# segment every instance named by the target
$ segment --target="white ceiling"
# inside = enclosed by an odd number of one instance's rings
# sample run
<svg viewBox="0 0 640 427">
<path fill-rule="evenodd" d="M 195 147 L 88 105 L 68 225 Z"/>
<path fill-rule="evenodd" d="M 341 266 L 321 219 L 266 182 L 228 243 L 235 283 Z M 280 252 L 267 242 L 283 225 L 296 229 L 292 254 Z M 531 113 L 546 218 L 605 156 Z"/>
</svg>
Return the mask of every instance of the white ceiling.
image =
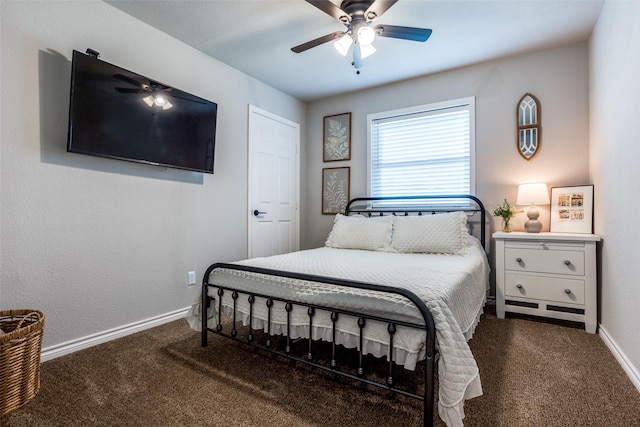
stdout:
<svg viewBox="0 0 640 427">
<path fill-rule="evenodd" d="M 541 49 L 588 39 L 603 5 L 603 0 L 400 0 L 374 23 L 430 28 L 434 33 L 426 43 L 379 37 L 375 41 L 377 52 L 365 60 L 359 76 L 351 65 L 351 58 L 341 56 L 329 42 L 296 55 L 290 48 L 321 36 L 346 29 L 343 25 L 317 8 L 302 0 L 105 0 L 110 4 L 146 23 L 259 80 L 304 101 L 310 101 L 337 94 L 446 70 L 521 52 Z M 341 0 L 331 0 L 338 6 Z"/>
</svg>

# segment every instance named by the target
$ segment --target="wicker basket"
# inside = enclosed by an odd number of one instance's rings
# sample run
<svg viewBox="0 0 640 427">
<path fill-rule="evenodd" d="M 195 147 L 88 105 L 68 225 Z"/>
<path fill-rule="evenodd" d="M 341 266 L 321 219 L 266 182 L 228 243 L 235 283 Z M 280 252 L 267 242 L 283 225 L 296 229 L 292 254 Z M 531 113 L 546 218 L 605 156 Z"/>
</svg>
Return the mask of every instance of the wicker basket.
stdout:
<svg viewBox="0 0 640 427">
<path fill-rule="evenodd" d="M 44 314 L 36 310 L 8 310 L 0 312 L 0 329 L 4 332 L 0 336 L 0 422 L 7 415 L 30 401 L 40 391 L 40 356 L 44 325 Z"/>
</svg>

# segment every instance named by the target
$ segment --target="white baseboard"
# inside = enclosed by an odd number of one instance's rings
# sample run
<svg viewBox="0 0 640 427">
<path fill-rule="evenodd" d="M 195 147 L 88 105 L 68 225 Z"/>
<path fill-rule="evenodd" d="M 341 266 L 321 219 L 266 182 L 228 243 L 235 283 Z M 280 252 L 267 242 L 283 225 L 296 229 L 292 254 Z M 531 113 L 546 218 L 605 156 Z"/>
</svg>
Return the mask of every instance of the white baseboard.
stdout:
<svg viewBox="0 0 640 427">
<path fill-rule="evenodd" d="M 599 334 L 604 343 L 610 350 L 632 382 L 638 391 L 640 392 L 640 374 L 637 369 L 626 356 L 617 344 L 602 325 L 599 325 Z"/>
<path fill-rule="evenodd" d="M 50 360 L 84 349 L 113 340 L 176 320 L 184 318 L 190 307 L 167 313 L 147 319 L 129 324 L 74 340 L 44 348 L 41 353 L 41 361 L 44 362 Z"/>
</svg>

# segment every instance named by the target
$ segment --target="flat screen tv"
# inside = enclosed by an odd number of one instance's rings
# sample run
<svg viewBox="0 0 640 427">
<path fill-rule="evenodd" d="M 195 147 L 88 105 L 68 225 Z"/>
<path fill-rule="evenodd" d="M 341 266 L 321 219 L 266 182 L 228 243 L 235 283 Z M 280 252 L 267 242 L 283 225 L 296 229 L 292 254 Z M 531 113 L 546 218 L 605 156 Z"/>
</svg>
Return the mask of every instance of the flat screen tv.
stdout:
<svg viewBox="0 0 640 427">
<path fill-rule="evenodd" d="M 96 54 L 90 55 L 73 50 L 67 151 L 71 152 L 207 173 L 213 173 L 216 135 L 217 104 L 100 60 Z"/>
</svg>

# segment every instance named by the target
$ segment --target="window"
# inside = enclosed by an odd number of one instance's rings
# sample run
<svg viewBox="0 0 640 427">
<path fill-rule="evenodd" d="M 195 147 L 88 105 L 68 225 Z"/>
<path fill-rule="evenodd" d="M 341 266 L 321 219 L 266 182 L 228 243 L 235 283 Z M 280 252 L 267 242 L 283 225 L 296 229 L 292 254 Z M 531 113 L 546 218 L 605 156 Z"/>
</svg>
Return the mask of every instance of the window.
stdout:
<svg viewBox="0 0 640 427">
<path fill-rule="evenodd" d="M 471 97 L 445 102 L 368 115 L 369 133 L 369 166 L 368 175 L 370 196 L 432 195 L 453 194 L 473 194 L 475 190 L 474 176 L 475 172 L 474 149 L 475 129 L 475 97 Z"/>
</svg>

